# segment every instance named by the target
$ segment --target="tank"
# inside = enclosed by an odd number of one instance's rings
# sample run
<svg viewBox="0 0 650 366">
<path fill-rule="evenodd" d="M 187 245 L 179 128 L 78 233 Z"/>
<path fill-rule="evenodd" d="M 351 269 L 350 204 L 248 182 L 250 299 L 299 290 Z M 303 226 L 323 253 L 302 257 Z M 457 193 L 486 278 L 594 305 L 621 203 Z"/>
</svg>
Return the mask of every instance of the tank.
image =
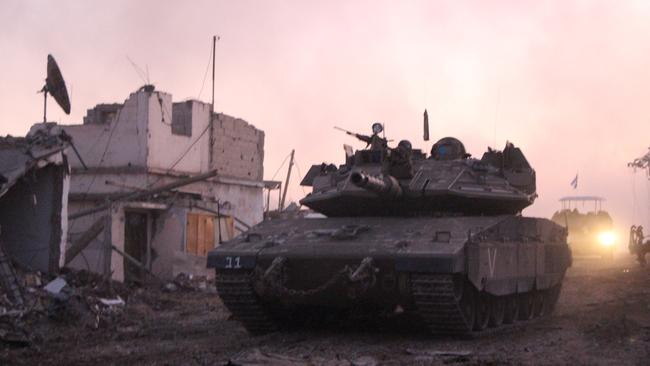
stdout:
<svg viewBox="0 0 650 366">
<path fill-rule="evenodd" d="M 568 229 L 568 243 L 575 258 L 582 258 L 594 257 L 609 260 L 613 260 L 613 254 L 618 244 L 618 240 L 614 230 L 613 220 L 608 212 L 602 209 L 602 204 L 606 199 L 598 196 L 567 196 L 560 199 L 562 208 L 554 213 L 551 220 L 556 223 Z M 586 203 L 593 203 L 594 207 L 593 211 L 584 210 Z"/>
<path fill-rule="evenodd" d="M 331 314 L 338 316 L 354 313 L 380 315 L 399 313 L 416 320 L 434 334 L 469 334 L 551 314 L 557 301 L 565 273 L 572 261 L 565 228 L 547 219 L 523 217 L 520 212 L 536 199 L 535 173 L 520 149 L 509 142 L 502 151 L 488 149 L 480 159 L 472 158 L 459 139 L 446 137 L 433 144 L 430 155 L 411 147 L 410 141 L 401 141 L 396 148 L 389 148 L 376 134 L 370 137 L 360 135 L 372 148 L 354 152 L 347 148 L 345 163 L 339 166 L 324 163 L 312 166 L 300 184 L 313 188 L 300 202 L 318 214 L 264 221 L 247 232 L 209 252 L 208 267 L 215 269 L 217 291 L 226 306 L 248 331 L 258 333 L 273 331 L 290 323 L 308 325 L 299 314 Z"/>
</svg>

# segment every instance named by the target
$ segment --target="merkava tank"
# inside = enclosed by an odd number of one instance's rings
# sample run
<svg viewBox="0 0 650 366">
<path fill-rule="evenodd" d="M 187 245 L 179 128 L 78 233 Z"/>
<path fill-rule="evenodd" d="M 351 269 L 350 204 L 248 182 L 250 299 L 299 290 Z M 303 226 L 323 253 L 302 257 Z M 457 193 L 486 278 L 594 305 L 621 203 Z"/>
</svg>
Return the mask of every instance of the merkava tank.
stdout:
<svg viewBox="0 0 650 366">
<path fill-rule="evenodd" d="M 522 217 L 521 211 L 536 199 L 535 173 L 519 148 L 508 142 L 502 152 L 490 149 L 479 159 L 472 158 L 458 139 L 447 137 L 435 143 L 429 156 L 404 141 L 390 149 L 375 128 L 372 136 L 352 134 L 369 143 L 371 148 L 354 152 L 346 148 L 346 163 L 340 166 L 324 164 L 312 166 L 300 184 L 312 187 L 312 191 L 300 203 L 325 216 L 320 218 L 298 217 L 264 221 L 244 234 L 212 250 L 208 256 L 208 267 L 215 268 L 217 292 L 226 306 L 248 331 L 258 333 L 276 330 L 289 321 L 296 322 L 302 310 L 316 309 L 315 313 L 345 313 L 349 310 L 373 313 L 402 311 L 413 316 L 435 334 L 465 334 L 550 314 L 558 298 L 565 272 L 571 263 L 571 254 L 566 242 L 567 230 L 547 219 Z"/>
</svg>

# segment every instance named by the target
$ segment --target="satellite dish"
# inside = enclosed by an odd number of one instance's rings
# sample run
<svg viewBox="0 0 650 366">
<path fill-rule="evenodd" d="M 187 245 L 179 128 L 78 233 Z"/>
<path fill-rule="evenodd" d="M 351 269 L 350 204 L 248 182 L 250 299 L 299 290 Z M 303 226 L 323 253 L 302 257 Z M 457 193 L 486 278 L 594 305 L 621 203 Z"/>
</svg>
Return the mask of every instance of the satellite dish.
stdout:
<svg viewBox="0 0 650 366">
<path fill-rule="evenodd" d="M 70 102 L 66 86 L 60 70 L 55 60 L 52 55 L 48 55 L 47 72 L 46 83 L 41 90 L 44 94 L 44 122 L 47 122 L 46 112 L 47 110 L 47 95 L 49 92 L 66 114 L 70 114 Z"/>
</svg>

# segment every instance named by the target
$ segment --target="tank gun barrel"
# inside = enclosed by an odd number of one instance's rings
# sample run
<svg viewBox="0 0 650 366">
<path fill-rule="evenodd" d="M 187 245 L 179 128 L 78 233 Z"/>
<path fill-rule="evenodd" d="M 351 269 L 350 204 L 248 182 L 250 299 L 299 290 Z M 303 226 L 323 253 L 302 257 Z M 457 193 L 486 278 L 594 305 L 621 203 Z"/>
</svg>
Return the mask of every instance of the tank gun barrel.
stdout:
<svg viewBox="0 0 650 366">
<path fill-rule="evenodd" d="M 399 184 L 395 178 L 389 175 L 385 175 L 380 177 L 371 176 L 361 172 L 353 172 L 350 177 L 350 181 L 355 185 L 359 187 L 375 193 L 383 197 L 390 198 L 398 198 L 402 196 L 403 192 Z"/>
</svg>

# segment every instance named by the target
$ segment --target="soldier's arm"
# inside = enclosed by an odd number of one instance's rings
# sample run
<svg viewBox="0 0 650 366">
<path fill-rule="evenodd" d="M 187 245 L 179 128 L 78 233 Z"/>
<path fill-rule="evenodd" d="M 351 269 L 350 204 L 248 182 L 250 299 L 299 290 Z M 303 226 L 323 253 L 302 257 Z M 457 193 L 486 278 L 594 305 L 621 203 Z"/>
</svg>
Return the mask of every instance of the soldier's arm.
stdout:
<svg viewBox="0 0 650 366">
<path fill-rule="evenodd" d="M 370 144 L 372 140 L 372 138 L 373 137 L 364 135 L 358 134 L 353 135 L 360 140 L 367 143 L 368 144 Z"/>
</svg>

